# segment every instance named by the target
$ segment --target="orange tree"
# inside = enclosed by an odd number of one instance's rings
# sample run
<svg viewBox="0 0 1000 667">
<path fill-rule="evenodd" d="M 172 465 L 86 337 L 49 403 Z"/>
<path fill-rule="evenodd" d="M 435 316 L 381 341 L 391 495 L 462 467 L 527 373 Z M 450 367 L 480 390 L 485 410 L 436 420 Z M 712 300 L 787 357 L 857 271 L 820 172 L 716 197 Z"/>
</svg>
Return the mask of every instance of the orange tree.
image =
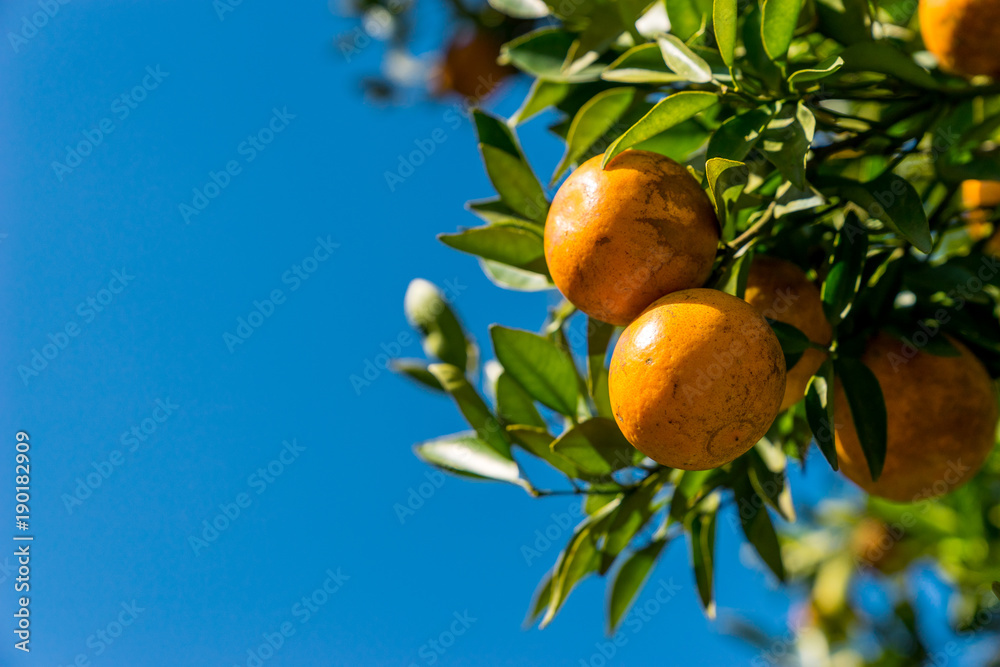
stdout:
<svg viewBox="0 0 1000 667">
<path fill-rule="evenodd" d="M 528 616 L 544 626 L 552 621 L 577 583 L 588 575 L 608 578 L 608 632 L 615 632 L 666 544 L 685 535 L 700 597 L 708 617 L 715 615 L 713 572 L 718 508 L 732 502 L 747 539 L 776 578 L 810 591 L 797 614 L 798 635 L 771 639 L 746 626 L 733 629 L 761 646 L 761 664 L 782 662 L 803 640 L 862 665 L 908 665 L 934 659 L 914 620 L 912 596 L 899 574 L 917 559 L 929 559 L 954 587 L 953 623 L 970 645 L 983 636 L 974 630 L 1000 627 L 995 607 L 1000 575 L 1000 457 L 992 455 L 998 414 L 994 380 L 1000 373 L 1000 268 L 992 233 L 1000 174 L 1000 88 L 985 77 L 1000 70 L 997 29 L 998 0 L 917 3 L 913 0 L 666 0 L 492 0 L 493 9 L 532 29 L 502 46 L 499 61 L 534 79 L 527 97 L 509 120 L 473 109 L 481 156 L 497 196 L 467 204 L 481 225 L 439 235 L 444 244 L 475 257 L 497 287 L 519 291 L 559 290 L 567 297 L 543 318 L 538 332 L 491 326 L 492 358 L 486 364 L 441 293 L 431 283 L 415 279 L 405 296 L 406 317 L 422 334 L 427 360 L 397 360 L 394 368 L 423 386 L 450 396 L 472 429 L 420 443 L 414 449 L 421 460 L 454 474 L 514 484 L 534 496 L 579 494 L 585 513 L 542 582 Z M 827 464 L 872 495 L 796 508 L 786 467 L 802 464 L 814 444 Z M 690 182 L 705 192 L 718 239 L 710 271 L 690 270 L 682 283 L 657 282 L 661 268 L 674 277 L 688 243 L 683 218 L 692 216 Z M 735 427 L 763 387 L 746 368 L 774 339 L 780 343 L 788 382 L 766 385 L 765 436 Z M 528 165 L 516 129 L 543 113 L 566 147 L 558 165 Z M 725 299 L 746 299 L 766 320 L 764 342 L 713 351 L 711 341 L 732 339 L 730 312 L 750 317 Z M 851 583 L 872 576 L 893 592 L 894 613 L 875 620 L 852 601 Z M 671 452 L 716 448 L 720 431 L 736 436 L 731 455 L 671 457 Z M 607 323 L 598 318 L 620 303 L 650 305 L 643 317 Z M 683 165 L 637 167 L 634 179 L 611 174 L 628 155 L 650 155 L 631 163 Z M 884 640 L 861 657 L 856 648 L 874 630 Z M 971 47 L 948 16 L 975 25 Z M 630 236 L 641 223 L 655 228 L 655 241 Z M 565 477 L 563 488 L 540 488 L 535 478 Z M 702 410 L 690 393 L 729 407 Z M 535 174 L 552 170 L 548 189 Z M 683 462 L 710 459 L 717 468 Z M 572 171 L 553 201 L 552 190 Z"/>
</svg>

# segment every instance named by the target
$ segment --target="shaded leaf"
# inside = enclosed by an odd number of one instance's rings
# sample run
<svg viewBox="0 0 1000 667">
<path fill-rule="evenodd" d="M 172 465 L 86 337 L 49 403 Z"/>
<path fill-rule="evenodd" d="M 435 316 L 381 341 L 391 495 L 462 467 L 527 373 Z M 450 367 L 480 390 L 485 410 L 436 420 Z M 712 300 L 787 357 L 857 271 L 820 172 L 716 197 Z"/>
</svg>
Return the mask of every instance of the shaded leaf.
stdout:
<svg viewBox="0 0 1000 667">
<path fill-rule="evenodd" d="M 613 143 L 604 154 L 603 167 L 614 157 L 628 148 L 686 120 L 717 103 L 719 98 L 713 93 L 697 91 L 683 91 L 662 99 L 641 119 Z"/>
<path fill-rule="evenodd" d="M 538 79 L 563 82 L 579 82 L 597 80 L 604 65 L 587 67 L 571 73 L 565 72 L 564 67 L 574 43 L 574 36 L 559 28 L 547 27 L 524 34 L 502 46 L 500 61 L 509 63 Z"/>
<path fill-rule="evenodd" d="M 873 72 L 888 75 L 926 90 L 937 90 L 940 86 L 929 72 L 921 67 L 908 55 L 899 50 L 886 41 L 865 41 L 848 46 L 840 55 L 844 62 L 841 73 L 862 72 Z"/>
<path fill-rule="evenodd" d="M 532 292 L 547 290 L 555 287 L 550 278 L 546 275 L 526 270 L 489 260 L 480 259 L 480 265 L 487 277 L 495 284 L 500 287 L 517 291 Z"/>
<path fill-rule="evenodd" d="M 908 181 L 893 173 L 889 173 L 867 183 L 861 183 L 845 179 L 833 179 L 831 182 L 836 193 L 866 210 L 870 216 L 885 223 L 924 253 L 929 253 L 933 249 L 928 220 L 924 210 L 920 196 Z"/>
<path fill-rule="evenodd" d="M 574 464 L 583 474 L 594 477 L 606 477 L 615 471 L 631 466 L 633 449 L 613 420 L 603 417 L 594 417 L 575 426 L 564 433 L 552 443 L 551 449 Z"/>
<path fill-rule="evenodd" d="M 808 383 L 805 399 L 806 416 L 815 441 L 834 471 L 839 469 L 838 457 L 835 444 L 833 364 L 827 359 Z"/>
<path fill-rule="evenodd" d="M 526 625 L 532 625 L 543 611 L 547 608 L 551 598 L 552 586 L 552 579 L 553 571 L 549 570 L 543 577 L 537 586 L 533 601 L 525 621 Z"/>
<path fill-rule="evenodd" d="M 778 339 L 785 357 L 786 369 L 791 369 L 798 361 L 804 352 L 812 346 L 810 339 L 800 330 L 792 325 L 772 319 L 767 320 Z"/>
<path fill-rule="evenodd" d="M 811 111 L 801 101 L 796 105 L 786 105 L 776 117 L 772 119 L 763 135 L 762 148 L 768 158 L 788 180 L 800 190 L 806 190 L 806 158 L 815 133 L 815 119 Z"/>
<path fill-rule="evenodd" d="M 671 32 L 681 39 L 687 41 L 704 27 L 712 12 L 712 0 L 667 0 L 666 5 L 671 27 Z"/>
<path fill-rule="evenodd" d="M 722 241 L 731 240 L 734 234 L 736 217 L 734 211 L 737 202 L 748 182 L 749 174 L 749 168 L 742 162 L 716 157 L 707 159 L 705 170 L 710 192 L 714 202 L 719 219 L 722 224 Z"/>
<path fill-rule="evenodd" d="M 497 411 L 500 419 L 509 424 L 519 424 L 546 428 L 546 423 L 539 413 L 530 395 L 507 373 L 503 371 L 497 379 L 496 390 Z"/>
<path fill-rule="evenodd" d="M 850 213 L 847 217 L 843 228 L 839 231 L 831 267 L 822 286 L 822 298 L 824 310 L 829 321 L 835 325 L 839 324 L 847 314 L 860 286 L 868 248 L 868 237 L 857 221 L 857 217 Z"/>
<path fill-rule="evenodd" d="M 708 158 L 723 158 L 735 161 L 744 161 L 760 139 L 764 131 L 774 114 L 774 110 L 768 106 L 762 106 L 733 117 L 724 122 L 715 132 L 709 142 L 707 153 Z"/>
<path fill-rule="evenodd" d="M 632 102 L 635 94 L 635 88 L 626 87 L 606 90 L 596 95 L 583 105 L 574 117 L 566 138 L 567 149 L 552 178 L 552 183 L 556 182 L 572 164 L 578 163 L 593 145 L 615 127 L 622 115 Z"/>
<path fill-rule="evenodd" d="M 619 570 L 615 578 L 608 602 L 608 634 L 613 635 L 634 601 L 639 591 L 642 587 L 667 541 L 663 539 L 652 542 L 642 549 L 632 554 Z"/>
<path fill-rule="evenodd" d="M 797 70 L 791 74 L 788 79 L 790 84 L 799 85 L 816 81 L 827 77 L 838 71 L 844 64 L 843 58 L 835 56 L 824 61 L 814 68 Z"/>
<path fill-rule="evenodd" d="M 587 323 L 588 369 L 587 385 L 599 416 L 613 418 L 613 412 L 610 401 L 608 382 L 608 369 L 605 363 L 608 348 L 615 326 L 588 317 Z"/>
<path fill-rule="evenodd" d="M 521 425 L 511 425 L 506 429 L 511 438 L 526 451 L 547 463 L 570 478 L 578 478 L 580 474 L 576 466 L 566 459 L 552 451 L 551 446 L 554 439 L 545 427 L 540 427 Z"/>
<path fill-rule="evenodd" d="M 714 619 L 716 614 L 713 588 L 714 572 L 714 555 L 717 511 L 717 507 L 701 512 L 692 513 L 687 523 L 692 564 L 694 569 L 699 596 L 708 618 Z"/>
<path fill-rule="evenodd" d="M 887 441 L 887 418 L 884 398 L 878 381 L 873 372 L 859 360 L 842 356 L 835 361 L 835 371 L 842 385 L 848 404 L 861 447 L 865 455 L 873 482 L 878 480 L 885 462 Z"/>
<path fill-rule="evenodd" d="M 744 533 L 748 541 L 755 549 L 769 569 L 777 576 L 780 581 L 785 581 L 785 571 L 778 540 L 774 527 L 762 498 L 756 494 L 748 478 L 742 477 L 735 486 L 735 492 L 739 509 L 738 512 Z"/>
</svg>

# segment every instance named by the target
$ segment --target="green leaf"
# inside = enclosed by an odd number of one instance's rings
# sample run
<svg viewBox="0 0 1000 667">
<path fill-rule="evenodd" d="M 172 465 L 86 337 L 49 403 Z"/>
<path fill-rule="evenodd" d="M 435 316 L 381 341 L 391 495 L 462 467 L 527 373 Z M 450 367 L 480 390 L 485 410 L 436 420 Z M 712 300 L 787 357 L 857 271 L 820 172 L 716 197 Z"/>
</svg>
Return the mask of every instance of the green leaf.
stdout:
<svg viewBox="0 0 1000 667">
<path fill-rule="evenodd" d="M 594 417 L 569 429 L 552 443 L 551 449 L 571 462 L 584 474 L 590 477 L 608 477 L 612 472 L 631 466 L 634 449 L 624 436 L 614 421 L 604 417 Z"/>
<path fill-rule="evenodd" d="M 835 179 L 831 181 L 837 193 L 867 211 L 870 216 L 883 222 L 924 253 L 929 253 L 932 249 L 932 243 L 927 216 L 924 211 L 921 198 L 912 185 L 905 179 L 893 173 L 889 173 L 867 183 L 861 183 L 844 179 Z"/>
<path fill-rule="evenodd" d="M 716 507 L 691 514 L 687 523 L 692 562 L 700 599 L 709 619 L 714 619 L 716 614 L 713 589 L 714 567 L 714 554 L 717 511 Z"/>
<path fill-rule="evenodd" d="M 574 43 L 574 36 L 559 28 L 547 27 L 527 33 L 507 43 L 501 49 L 500 61 L 509 63 L 538 79 L 571 83 L 576 82 L 592 81 L 598 79 L 604 65 L 594 65 L 567 74 L 564 67 Z"/>
<path fill-rule="evenodd" d="M 822 300 L 827 319 L 834 325 L 839 324 L 847 314 L 860 286 L 868 249 L 868 237 L 854 215 L 849 214 L 838 236 L 831 267 L 822 286 Z"/>
<path fill-rule="evenodd" d="M 680 39 L 673 35 L 666 34 L 658 37 L 657 42 L 664 60 L 668 67 L 687 81 L 698 83 L 706 83 L 712 80 L 712 70 L 708 63 L 689 48 Z"/>
<path fill-rule="evenodd" d="M 416 359 L 394 359 L 391 363 L 391 367 L 393 371 L 407 376 L 422 385 L 426 387 L 434 390 L 443 392 L 444 390 L 437 378 L 428 370 L 428 365 L 425 361 Z"/>
<path fill-rule="evenodd" d="M 578 526 L 566 547 L 560 555 L 554 569 L 551 598 L 545 614 L 539 626 L 543 628 L 551 622 L 574 587 L 584 576 L 596 570 L 599 563 L 599 554 L 597 550 L 597 533 L 602 529 L 604 520 L 611 515 L 620 502 L 616 499 L 603 507 Z"/>
<path fill-rule="evenodd" d="M 553 185 L 572 164 L 577 163 L 597 141 L 608 134 L 617 124 L 622 115 L 632 102 L 635 95 L 635 89 L 630 87 L 608 89 L 596 95 L 581 107 L 571 123 L 566 140 L 567 146 L 566 151 L 552 178 Z"/>
<path fill-rule="evenodd" d="M 667 0 L 666 3 L 668 16 L 672 32 L 685 42 L 703 29 L 712 12 L 712 0 Z"/>
<path fill-rule="evenodd" d="M 500 263 L 490 260 L 480 259 L 480 265 L 487 277 L 495 284 L 500 287 L 517 291 L 532 292 L 554 289 L 554 285 L 549 276 Z"/>
<path fill-rule="evenodd" d="M 697 91 L 684 91 L 669 96 L 661 100 L 642 118 L 613 143 L 606 152 L 601 166 L 606 166 L 611 159 L 628 148 L 657 134 L 695 116 L 702 111 L 718 103 L 718 97 L 714 93 Z"/>
<path fill-rule="evenodd" d="M 780 448 L 764 438 L 760 440 L 748 454 L 747 459 L 749 463 L 747 470 L 749 480 L 755 492 L 787 521 L 794 522 L 797 518 L 792 500 L 790 486 L 786 478 L 787 458 Z"/>
<path fill-rule="evenodd" d="M 762 106 L 733 117 L 724 122 L 715 132 L 709 142 L 707 153 L 708 158 L 723 158 L 735 161 L 744 161 L 760 139 L 766 127 L 774 116 L 774 109 L 768 106 Z"/>
<path fill-rule="evenodd" d="M 708 493 L 717 486 L 722 477 L 726 474 L 716 470 L 705 470 L 701 471 L 684 471 L 675 486 L 670 508 L 670 521 L 680 522 L 684 521 L 689 511 Z"/>
<path fill-rule="evenodd" d="M 658 45 L 654 43 L 644 43 L 630 49 L 605 68 L 601 75 L 602 79 L 615 82 L 640 83 L 668 83 L 682 81 L 683 77 L 668 69 Z"/>
<path fill-rule="evenodd" d="M 820 28 L 824 33 L 846 45 L 872 40 L 868 4 L 867 0 L 817 0 L 816 9 L 820 22 Z"/>
<path fill-rule="evenodd" d="M 575 417 L 579 398 L 577 373 L 573 359 L 567 352 L 548 339 L 531 332 L 492 325 L 490 330 L 496 357 L 505 369 L 534 399 L 564 415 Z"/>
<path fill-rule="evenodd" d="M 834 471 L 839 469 L 838 457 L 835 445 L 834 430 L 834 393 L 833 364 L 827 359 L 808 383 L 805 399 L 806 417 L 816 443 Z"/>
<path fill-rule="evenodd" d="M 571 84 L 535 79 L 528 94 L 520 107 L 510 119 L 510 123 L 517 125 L 523 123 L 548 108 L 556 105 L 566 98 L 572 88 Z"/>
<path fill-rule="evenodd" d="M 480 110 L 474 110 L 473 115 L 476 126 L 481 154 L 490 179 L 504 203 L 520 215 L 531 220 L 544 221 L 547 211 L 548 203 L 544 191 L 527 162 L 510 128 L 503 121 Z"/>
<path fill-rule="evenodd" d="M 791 369 L 798 361 L 804 352 L 812 346 L 810 339 L 800 330 L 792 325 L 782 322 L 776 320 L 768 319 L 768 322 L 775 333 L 781 345 L 785 358 L 786 369 Z"/>
<path fill-rule="evenodd" d="M 554 439 L 545 427 L 539 427 L 520 425 L 507 426 L 507 432 L 510 436 L 521 448 L 547 463 L 570 478 L 580 478 L 580 472 L 570 461 L 552 451 L 551 446 Z"/>
<path fill-rule="evenodd" d="M 455 401 L 460 411 L 482 440 L 506 458 L 510 459 L 510 446 L 505 433 L 500 424 L 476 389 L 468 382 L 463 371 L 455 366 L 448 364 L 431 364 L 428 369 Z"/>
<path fill-rule="evenodd" d="M 489 224 L 512 226 L 535 231 L 542 235 L 545 226 L 538 221 L 526 219 L 512 209 L 498 197 L 470 201 L 466 205 L 467 209 Z"/>
<path fill-rule="evenodd" d="M 756 494 L 748 478 L 743 477 L 738 480 L 734 490 L 739 509 L 738 513 L 744 533 L 749 543 L 753 546 L 764 562 L 780 581 L 785 582 L 785 571 L 781 555 L 780 547 L 774 527 L 762 498 Z"/>
<path fill-rule="evenodd" d="M 753 255 L 752 251 L 748 251 L 737 257 L 732 262 L 723 265 L 719 281 L 716 286 L 717 289 L 742 299 L 744 298 L 746 286 Z"/>
<path fill-rule="evenodd" d="M 468 229 L 452 234 L 439 234 L 438 239 L 446 245 L 457 250 L 502 263 L 538 273 L 544 273 L 546 269 L 544 254 L 543 239 L 537 233 L 511 226 L 490 225 L 483 227 Z"/>
<path fill-rule="evenodd" d="M 587 380 L 588 390 L 593 400 L 599 416 L 613 418 L 613 412 L 610 401 L 608 382 L 608 369 L 605 363 L 608 348 L 615 326 L 588 317 L 587 323 L 588 367 L 588 375 Z"/>
<path fill-rule="evenodd" d="M 648 576 L 667 541 L 661 538 L 653 542 L 642 549 L 632 554 L 619 570 L 616 576 L 608 602 L 608 634 L 613 635 L 622 621 Z"/>
<path fill-rule="evenodd" d="M 602 550 L 602 557 L 599 574 L 603 575 L 609 570 L 617 557 L 650 519 L 659 508 L 653 501 L 662 486 L 662 476 L 658 473 L 652 473 L 643 480 L 639 487 L 624 497 L 609 526 Z"/>
<path fill-rule="evenodd" d="M 800 190 L 806 190 L 808 186 L 806 180 L 806 158 L 815 133 L 815 119 L 811 111 L 801 101 L 796 105 L 787 105 L 772 119 L 763 135 L 762 148 L 767 157 L 790 182 Z"/>
<path fill-rule="evenodd" d="M 738 5 L 737 0 L 714 0 L 713 9 L 713 28 L 719 50 L 725 64 L 729 67 L 733 67 L 737 33 Z"/>
<path fill-rule="evenodd" d="M 404 299 L 404 311 L 409 323 L 420 332 L 423 338 L 423 348 L 427 355 L 463 369 L 467 368 L 470 344 L 461 325 L 444 296 L 434 284 L 424 279 L 414 279 L 408 286 Z"/>
<path fill-rule="evenodd" d="M 707 160 L 705 170 L 710 192 L 723 230 L 722 237 L 724 241 L 732 240 L 734 233 L 736 219 L 735 210 L 736 203 L 747 185 L 749 176 L 749 169 L 743 162 L 714 157 Z"/>
<path fill-rule="evenodd" d="M 549 7 L 541 0 L 488 0 L 490 6 L 502 13 L 513 18 L 522 19 L 537 19 L 545 17 L 549 14 Z"/>
<path fill-rule="evenodd" d="M 843 67 L 844 63 L 843 59 L 838 56 L 834 56 L 821 63 L 815 68 L 810 68 L 798 70 L 789 75 L 788 82 L 794 85 L 809 83 L 826 78 L 839 70 Z"/>
<path fill-rule="evenodd" d="M 420 443 L 414 447 L 415 454 L 422 460 L 435 466 L 461 475 L 507 482 L 526 487 L 526 482 L 521 478 L 518 466 L 512 459 L 503 456 L 488 444 L 480 439 L 472 432 L 463 432 Z"/>
<path fill-rule="evenodd" d="M 772 61 L 777 61 L 784 57 L 791 43 L 797 24 L 802 5 L 802 0 L 763 0 L 762 13 L 761 33 L 765 51 Z"/>
<path fill-rule="evenodd" d="M 1000 582 L 994 581 L 992 585 L 992 589 L 993 593 L 996 597 L 1000 598 Z"/>
<path fill-rule="evenodd" d="M 926 90 L 939 90 L 940 86 L 930 73 L 921 67 L 908 55 L 899 50 L 886 41 L 858 42 L 846 48 L 839 56 L 845 61 L 840 73 L 873 72 L 887 75 Z"/>
<path fill-rule="evenodd" d="M 526 625 L 532 625 L 539 616 L 547 607 L 551 599 L 553 570 L 549 570 L 543 577 L 537 586 L 533 601 L 526 620 Z"/>
<path fill-rule="evenodd" d="M 546 424 L 536 408 L 532 399 L 527 393 L 507 372 L 500 374 L 497 380 L 496 391 L 497 411 L 501 419 L 508 424 L 520 424 L 545 428 Z"/>
<path fill-rule="evenodd" d="M 842 356 L 835 361 L 835 371 L 841 382 L 850 410 L 859 441 L 867 461 L 872 480 L 877 481 L 882 471 L 885 461 L 887 442 L 887 416 L 883 395 L 878 381 L 873 372 L 859 360 Z"/>
</svg>

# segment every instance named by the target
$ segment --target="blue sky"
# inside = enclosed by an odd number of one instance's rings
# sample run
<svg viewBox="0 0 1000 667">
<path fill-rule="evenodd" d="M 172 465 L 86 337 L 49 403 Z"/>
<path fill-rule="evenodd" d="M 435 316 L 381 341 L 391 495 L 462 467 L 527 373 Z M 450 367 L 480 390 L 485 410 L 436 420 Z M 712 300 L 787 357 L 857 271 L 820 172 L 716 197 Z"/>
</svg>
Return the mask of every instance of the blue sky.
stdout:
<svg viewBox="0 0 1000 667">
<path fill-rule="evenodd" d="M 28 431 L 32 448 L 31 657 L 12 649 L 13 575 L 0 571 L 4 625 L 0 664 L 244 665 L 269 636 L 278 647 L 265 665 L 601 665 L 604 581 L 581 584 L 550 629 L 524 631 L 520 625 L 535 585 L 558 554 L 555 546 L 529 565 L 520 552 L 573 507 L 567 498 L 532 500 L 518 489 L 446 478 L 404 523 L 392 509 L 428 480 L 429 470 L 410 453 L 413 442 L 464 428 L 451 403 L 383 372 L 358 393 L 348 379 L 410 331 L 401 312 L 405 287 L 414 276 L 459 286 L 455 306 L 478 341 L 487 341 L 490 322 L 536 330 L 553 295 L 506 293 L 485 280 L 474 261 L 438 244 L 433 235 L 473 223 L 462 202 L 491 194 L 468 121 L 454 122 L 445 106 L 423 103 L 385 110 L 364 105 L 357 82 L 377 68 L 381 47 L 372 45 L 348 64 L 331 46 L 333 37 L 354 27 L 322 4 L 242 2 L 220 20 L 211 2 L 65 3 L 32 37 L 0 44 L 2 178 L 0 259 L 7 326 L 2 328 L 2 478 L 12 485 L 15 432 Z M 743 664 L 755 653 L 706 622 L 698 606 L 685 543 L 671 544 L 640 603 L 654 599 L 661 580 L 678 591 L 655 615 L 627 625 L 612 664 Z M 742 565 L 737 531 L 721 521 L 717 589 L 721 615 L 744 615 L 782 633 L 787 602 L 752 556 Z M 440 127 L 447 137 L 415 172 L 390 192 L 383 174 Z M 560 151 L 541 120 L 526 126 L 523 139 L 543 174 L 557 163 Z M 41 10 L 36 2 L 5 1 L 0 16 L 4 34 L 22 31 L 24 19 Z M 490 104 L 506 115 L 516 107 L 525 87 L 517 83 Z M 442 18 L 428 9 L 421 24 L 435 35 Z M 413 336 L 401 356 L 421 356 Z M 2 506 L 11 518 L 10 488 L 4 488 Z"/>
</svg>

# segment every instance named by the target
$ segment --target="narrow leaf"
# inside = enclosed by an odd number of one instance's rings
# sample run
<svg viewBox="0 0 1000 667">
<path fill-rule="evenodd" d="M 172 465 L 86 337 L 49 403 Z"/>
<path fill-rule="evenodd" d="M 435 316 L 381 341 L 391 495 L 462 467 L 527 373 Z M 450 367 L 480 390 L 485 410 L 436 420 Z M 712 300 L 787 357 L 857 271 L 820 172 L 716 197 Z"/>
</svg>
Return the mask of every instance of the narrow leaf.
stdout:
<svg viewBox="0 0 1000 667">
<path fill-rule="evenodd" d="M 404 299 L 404 309 L 408 322 L 421 333 L 423 340 L 423 348 L 427 355 L 465 370 L 468 362 L 470 344 L 462 327 L 443 294 L 434 284 L 422 279 L 414 279 L 408 286 Z"/>
<path fill-rule="evenodd" d="M 805 401 L 806 416 L 815 441 L 834 471 L 839 469 L 838 459 L 835 443 L 833 364 L 828 360 L 822 364 L 817 372 L 810 380 L 807 386 Z"/>
<path fill-rule="evenodd" d="M 632 554 L 619 570 L 615 578 L 608 602 L 608 634 L 613 635 L 637 596 L 653 567 L 663 548 L 667 544 L 666 540 L 657 540 L 640 550 Z"/>
<path fill-rule="evenodd" d="M 414 447 L 415 454 L 426 462 L 454 473 L 480 478 L 509 482 L 523 486 L 525 482 L 520 476 L 519 468 L 514 461 L 501 455 L 492 447 L 480 439 L 472 432 L 465 432 L 436 439 L 419 444 Z"/>
<path fill-rule="evenodd" d="M 688 81 L 696 83 L 706 83 L 712 80 L 712 70 L 708 63 L 694 52 L 682 41 L 674 35 L 666 34 L 656 38 L 664 61 L 670 69 Z"/>
<path fill-rule="evenodd" d="M 736 0 L 715 0 L 713 6 L 713 28 L 720 53 L 727 67 L 733 67 L 737 32 L 738 4 Z"/>
<path fill-rule="evenodd" d="M 887 440 L 887 418 L 884 398 L 878 380 L 872 371 L 859 360 L 841 356 L 835 362 L 836 373 L 842 385 L 860 443 L 868 464 L 872 480 L 877 482 L 885 463 Z"/>
<path fill-rule="evenodd" d="M 621 433 L 617 425 L 613 420 L 603 417 L 594 417 L 575 426 L 564 433 L 552 443 L 551 447 L 553 451 L 573 463 L 583 474 L 594 477 L 608 477 L 612 472 L 631 466 L 634 449 Z"/>
<path fill-rule="evenodd" d="M 476 431 L 480 438 L 505 458 L 510 459 L 510 448 L 508 439 L 499 422 L 474 387 L 469 383 L 461 369 L 448 364 L 431 364 L 428 369 L 451 396 L 468 422 Z"/>
<path fill-rule="evenodd" d="M 802 0 L 764 0 L 762 7 L 762 37 L 765 50 L 772 61 L 776 61 L 784 57 L 791 43 L 802 6 Z"/>
<path fill-rule="evenodd" d="M 552 178 L 553 185 L 571 165 L 577 163 L 595 143 L 615 127 L 622 115 L 632 102 L 635 94 L 635 88 L 611 88 L 597 94 L 582 106 L 573 119 L 566 139 L 567 149 Z"/>
</svg>

